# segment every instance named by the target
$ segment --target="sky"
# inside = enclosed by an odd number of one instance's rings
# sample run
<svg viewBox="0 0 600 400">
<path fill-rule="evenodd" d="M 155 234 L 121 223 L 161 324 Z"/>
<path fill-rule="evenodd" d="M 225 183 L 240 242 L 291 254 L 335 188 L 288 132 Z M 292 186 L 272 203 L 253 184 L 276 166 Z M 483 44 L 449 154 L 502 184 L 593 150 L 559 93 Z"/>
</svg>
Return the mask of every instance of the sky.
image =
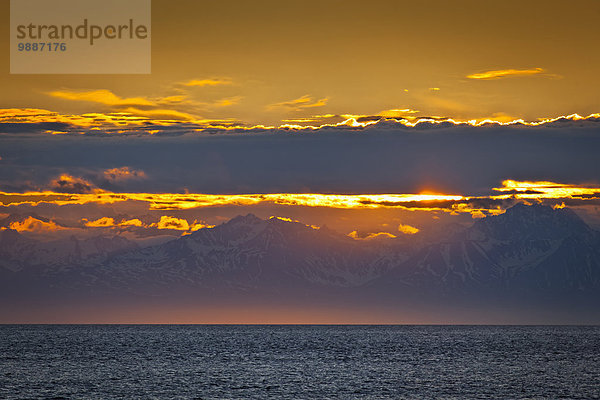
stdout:
<svg viewBox="0 0 600 400">
<path fill-rule="evenodd" d="M 153 0 L 152 5 L 152 73 L 147 75 L 12 75 L 8 73 L 8 58 L 4 57 L 0 82 L 3 92 L 0 102 L 1 108 L 36 108 L 67 115 L 90 113 L 129 112 L 137 116 L 194 121 L 226 120 L 246 125 L 282 125 L 288 120 L 321 119 L 314 116 L 333 115 L 439 116 L 464 120 L 490 118 L 505 120 L 516 118 L 532 120 L 576 113 L 586 115 L 598 112 L 600 55 L 594 50 L 598 40 L 597 20 L 600 15 L 600 4 L 596 1 L 496 1 L 492 7 L 483 7 L 480 1 L 348 1 L 219 1 Z M 2 0 L 0 36 L 4 54 L 8 54 L 9 1 Z"/>
<path fill-rule="evenodd" d="M 600 148 L 600 54 L 595 50 L 600 34 L 597 27 L 600 10 L 599 1 L 502 1 L 483 7 L 481 1 L 218 1 L 152 1 L 152 73 L 140 75 L 10 75 L 8 57 L 3 57 L 0 75 L 0 217 L 22 216 L 4 224 L 36 236 L 103 231 L 125 232 L 140 241 L 177 236 L 221 223 L 236 215 L 252 212 L 263 218 L 278 216 L 317 226 L 327 226 L 364 239 L 382 232 L 396 236 L 411 235 L 446 222 L 469 223 L 478 218 L 502 212 L 517 201 L 544 202 L 556 207 L 572 206 L 593 226 L 599 226 L 600 166 L 597 155 Z M 9 54 L 9 1 L 1 0 L 0 51 Z"/>
</svg>

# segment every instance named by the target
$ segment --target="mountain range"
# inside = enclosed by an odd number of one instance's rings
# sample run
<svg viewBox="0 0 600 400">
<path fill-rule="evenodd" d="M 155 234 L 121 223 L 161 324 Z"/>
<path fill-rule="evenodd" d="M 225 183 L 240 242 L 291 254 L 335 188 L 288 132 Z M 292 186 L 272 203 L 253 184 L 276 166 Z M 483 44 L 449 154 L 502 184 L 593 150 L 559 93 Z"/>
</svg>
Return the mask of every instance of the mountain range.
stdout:
<svg viewBox="0 0 600 400">
<path fill-rule="evenodd" d="M 169 299 L 185 296 L 192 298 L 266 296 L 272 299 L 291 297 L 299 299 L 326 297 L 342 301 L 346 298 L 366 304 L 400 304 L 407 299 L 432 303 L 456 300 L 482 303 L 571 304 L 597 316 L 600 303 L 600 233 L 592 229 L 570 209 L 518 204 L 502 214 L 479 219 L 470 227 L 454 230 L 443 239 L 427 240 L 357 240 L 325 228 L 317 228 L 276 218 L 264 220 L 253 215 L 239 216 L 213 228 L 205 228 L 165 243 L 143 248 L 122 237 L 98 237 L 81 240 L 74 237 L 52 242 L 41 242 L 27 238 L 11 229 L 0 230 L 0 275 L 4 297 L 30 295 L 33 289 L 39 297 L 70 293 L 88 296 L 117 296 L 126 295 Z"/>
</svg>

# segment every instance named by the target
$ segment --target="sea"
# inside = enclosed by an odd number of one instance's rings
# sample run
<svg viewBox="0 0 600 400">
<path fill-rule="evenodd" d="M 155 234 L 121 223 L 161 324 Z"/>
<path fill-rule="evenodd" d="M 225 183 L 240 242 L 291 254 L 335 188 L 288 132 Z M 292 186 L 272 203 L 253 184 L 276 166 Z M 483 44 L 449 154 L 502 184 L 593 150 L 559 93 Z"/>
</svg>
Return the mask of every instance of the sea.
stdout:
<svg viewBox="0 0 600 400">
<path fill-rule="evenodd" d="M 399 326 L 197 325 L 1 325 L 0 330 L 0 399 L 600 399 L 600 327 L 572 326 Z"/>
</svg>

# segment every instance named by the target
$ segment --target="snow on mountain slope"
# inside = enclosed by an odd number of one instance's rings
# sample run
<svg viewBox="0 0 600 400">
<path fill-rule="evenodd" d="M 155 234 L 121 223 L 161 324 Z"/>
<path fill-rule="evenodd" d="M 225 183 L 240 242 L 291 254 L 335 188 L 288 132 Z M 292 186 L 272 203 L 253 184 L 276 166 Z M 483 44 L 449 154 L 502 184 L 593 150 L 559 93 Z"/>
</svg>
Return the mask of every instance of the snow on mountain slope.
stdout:
<svg viewBox="0 0 600 400">
<path fill-rule="evenodd" d="M 445 241 L 426 246 L 391 273 L 395 279 L 411 286 L 431 288 L 435 290 L 452 291 L 484 290 L 488 289 L 499 290 L 600 290 L 600 235 L 588 227 L 573 211 L 566 209 L 555 209 L 540 205 L 516 205 L 500 215 L 488 217 L 478 221 L 470 228 L 453 236 Z"/>
<path fill-rule="evenodd" d="M 326 229 L 314 229 L 298 222 L 284 221 L 276 218 L 262 220 L 251 214 L 244 216 L 239 216 L 215 228 L 203 229 L 170 242 L 113 257 L 106 263 L 92 267 L 94 279 L 106 282 L 111 286 L 135 287 L 156 290 L 158 285 L 164 288 L 178 285 L 275 289 L 305 285 L 319 285 L 349 287 L 358 286 L 379 276 L 394 265 L 391 261 L 377 255 L 381 249 Z"/>
<path fill-rule="evenodd" d="M 324 290 L 350 288 L 353 293 L 369 293 L 375 296 L 411 290 L 416 294 L 435 293 L 505 293 L 542 291 L 600 293 L 600 234 L 589 228 L 573 211 L 536 205 L 532 206 L 518 205 L 499 215 L 480 219 L 467 229 L 456 229 L 439 241 L 418 240 L 408 243 L 400 240 L 378 241 L 355 240 L 325 228 L 315 229 L 300 223 L 276 219 L 262 220 L 253 215 L 239 216 L 217 227 L 203 229 L 171 241 L 141 249 L 120 237 L 79 240 L 73 238 L 56 242 L 38 243 L 9 230 L 0 231 L 0 265 L 4 274 L 14 271 L 37 271 L 42 279 L 51 279 L 51 285 L 60 287 L 151 295 L 167 294 L 176 296 L 180 291 L 197 292 L 222 289 L 286 294 L 292 290 Z"/>
<path fill-rule="evenodd" d="M 106 237 L 100 236 L 83 239 L 78 239 L 73 236 L 69 238 L 43 242 L 28 238 L 11 229 L 1 229 L 0 234 L 0 268 L 15 272 L 36 269 L 55 273 L 63 269 L 75 268 L 83 265 L 93 259 L 101 260 L 118 253 L 133 250 L 139 247 L 134 243 L 120 236 Z"/>
</svg>

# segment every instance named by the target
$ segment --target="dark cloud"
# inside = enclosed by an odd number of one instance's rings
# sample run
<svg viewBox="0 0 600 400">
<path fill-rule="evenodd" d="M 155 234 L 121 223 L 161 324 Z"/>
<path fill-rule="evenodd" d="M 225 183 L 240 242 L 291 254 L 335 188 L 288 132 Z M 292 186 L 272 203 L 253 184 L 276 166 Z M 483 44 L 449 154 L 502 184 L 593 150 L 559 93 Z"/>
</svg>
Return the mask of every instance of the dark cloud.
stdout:
<svg viewBox="0 0 600 400">
<path fill-rule="evenodd" d="M 94 185 L 91 183 L 81 178 L 68 175 L 64 174 L 50 182 L 49 189 L 55 192 L 62 193 L 70 193 L 79 194 L 92 193 L 94 189 Z"/>
<path fill-rule="evenodd" d="M 71 131 L 75 129 L 73 125 L 67 123 L 57 122 L 41 122 L 39 123 L 0 123 L 0 133 L 17 134 L 38 133 L 48 131 Z"/>
<path fill-rule="evenodd" d="M 469 195 L 487 194 L 504 179 L 549 181 L 569 183 L 600 183 L 600 122 L 592 119 L 583 121 L 565 120 L 539 126 L 511 125 L 455 126 L 450 123 L 424 123 L 412 128 L 387 120 L 366 128 L 330 127 L 319 130 L 230 130 L 214 129 L 207 133 L 189 132 L 183 127 L 163 129 L 167 136 L 133 134 L 124 136 L 112 134 L 80 135 L 8 135 L 0 137 L 2 161 L 8 167 L 0 169 L 0 181 L 11 187 L 19 187 L 24 180 L 43 187 L 60 173 L 81 177 L 99 187 L 110 188 L 93 178 L 112 168 L 126 166 L 133 170 L 144 171 L 148 178 L 123 181 L 111 188 L 126 191 L 222 193 L 314 192 L 327 193 L 413 193 L 430 190 Z M 75 187 L 66 183 L 60 187 L 79 192 L 89 190 L 94 185 Z"/>
</svg>

